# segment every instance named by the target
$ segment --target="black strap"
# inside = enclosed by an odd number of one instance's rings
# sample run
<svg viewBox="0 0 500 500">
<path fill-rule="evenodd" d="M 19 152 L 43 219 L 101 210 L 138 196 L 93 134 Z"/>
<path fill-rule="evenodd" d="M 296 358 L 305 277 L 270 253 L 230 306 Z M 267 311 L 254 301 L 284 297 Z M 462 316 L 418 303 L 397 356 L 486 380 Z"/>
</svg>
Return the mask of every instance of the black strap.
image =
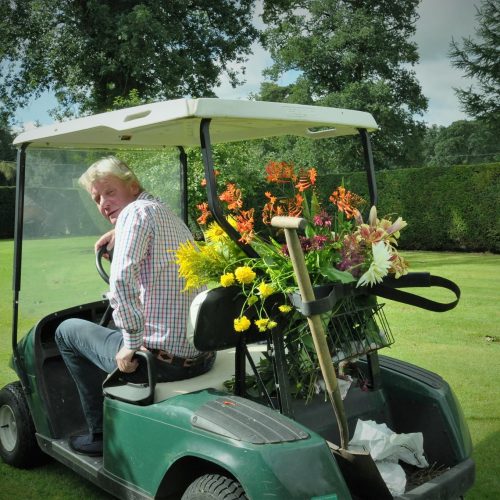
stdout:
<svg viewBox="0 0 500 500">
<path fill-rule="evenodd" d="M 383 282 L 368 289 L 370 294 L 415 306 L 421 308 L 437 312 L 444 312 L 453 309 L 459 302 L 461 292 L 459 287 L 453 282 L 448 279 L 421 272 L 423 273 L 409 273 L 397 279 L 390 277 L 386 277 Z M 399 290 L 399 288 L 422 287 L 433 287 L 433 286 L 445 288 L 453 292 L 457 299 L 449 303 L 442 303 L 408 292 Z"/>
</svg>

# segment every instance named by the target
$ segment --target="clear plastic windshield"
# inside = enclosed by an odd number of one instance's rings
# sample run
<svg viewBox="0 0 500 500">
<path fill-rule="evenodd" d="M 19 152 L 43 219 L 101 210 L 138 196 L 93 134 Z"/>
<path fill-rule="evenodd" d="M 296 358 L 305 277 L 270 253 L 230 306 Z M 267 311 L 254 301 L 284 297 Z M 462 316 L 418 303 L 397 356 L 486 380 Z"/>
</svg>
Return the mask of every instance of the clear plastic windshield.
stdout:
<svg viewBox="0 0 500 500">
<path fill-rule="evenodd" d="M 33 150 L 27 149 L 25 193 L 23 221 L 23 236 L 20 301 L 20 335 L 44 316 L 63 309 L 99 300 L 107 290 L 107 286 L 97 273 L 95 268 L 94 243 L 100 236 L 112 227 L 99 213 L 88 193 L 78 186 L 78 178 L 94 162 L 100 158 L 113 154 L 128 163 L 137 175 L 146 190 L 161 199 L 180 216 L 180 181 L 178 152 L 174 149 L 167 151 L 127 151 Z"/>
</svg>

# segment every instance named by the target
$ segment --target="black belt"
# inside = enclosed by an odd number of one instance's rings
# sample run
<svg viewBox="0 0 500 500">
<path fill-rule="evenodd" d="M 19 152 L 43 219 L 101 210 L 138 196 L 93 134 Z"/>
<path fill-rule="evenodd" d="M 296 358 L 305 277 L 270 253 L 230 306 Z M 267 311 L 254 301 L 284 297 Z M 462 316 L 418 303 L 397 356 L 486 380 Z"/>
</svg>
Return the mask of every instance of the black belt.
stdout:
<svg viewBox="0 0 500 500">
<path fill-rule="evenodd" d="M 177 356 L 171 354 L 166 351 L 158 349 L 150 349 L 151 352 L 162 362 L 174 365 L 175 366 L 180 366 L 185 368 L 192 367 L 199 365 L 210 359 L 214 356 L 214 352 L 207 352 L 203 353 L 196 357 L 192 358 L 185 358 Z"/>
</svg>

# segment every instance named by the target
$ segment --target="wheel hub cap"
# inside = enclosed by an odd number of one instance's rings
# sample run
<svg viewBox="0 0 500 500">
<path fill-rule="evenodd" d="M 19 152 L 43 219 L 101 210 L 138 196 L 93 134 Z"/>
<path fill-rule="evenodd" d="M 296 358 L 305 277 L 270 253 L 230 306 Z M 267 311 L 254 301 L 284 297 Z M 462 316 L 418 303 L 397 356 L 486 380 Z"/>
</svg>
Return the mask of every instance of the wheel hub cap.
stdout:
<svg viewBox="0 0 500 500">
<path fill-rule="evenodd" d="M 0 407 L 0 442 L 2 446 L 6 451 L 11 452 L 15 447 L 17 440 L 17 426 L 14 414 L 10 406 L 6 405 Z"/>
</svg>

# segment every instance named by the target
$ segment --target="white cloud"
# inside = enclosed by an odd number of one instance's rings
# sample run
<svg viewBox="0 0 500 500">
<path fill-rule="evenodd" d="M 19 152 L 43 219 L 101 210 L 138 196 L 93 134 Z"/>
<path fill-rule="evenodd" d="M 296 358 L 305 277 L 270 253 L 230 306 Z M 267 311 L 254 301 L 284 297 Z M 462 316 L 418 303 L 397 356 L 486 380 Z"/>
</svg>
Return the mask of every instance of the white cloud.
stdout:
<svg viewBox="0 0 500 500">
<path fill-rule="evenodd" d="M 461 109 L 453 88 L 468 88 L 473 81 L 464 77 L 464 73 L 453 67 L 449 57 L 450 42 L 455 39 L 460 45 L 462 38 L 473 37 L 477 25 L 476 8 L 480 4 L 479 0 L 422 0 L 418 10 L 420 18 L 417 24 L 417 31 L 414 39 L 418 46 L 420 61 L 414 68 L 418 79 L 421 84 L 423 93 L 429 100 L 428 112 L 423 117 L 427 123 L 447 126 L 454 121 L 467 118 Z"/>
</svg>

